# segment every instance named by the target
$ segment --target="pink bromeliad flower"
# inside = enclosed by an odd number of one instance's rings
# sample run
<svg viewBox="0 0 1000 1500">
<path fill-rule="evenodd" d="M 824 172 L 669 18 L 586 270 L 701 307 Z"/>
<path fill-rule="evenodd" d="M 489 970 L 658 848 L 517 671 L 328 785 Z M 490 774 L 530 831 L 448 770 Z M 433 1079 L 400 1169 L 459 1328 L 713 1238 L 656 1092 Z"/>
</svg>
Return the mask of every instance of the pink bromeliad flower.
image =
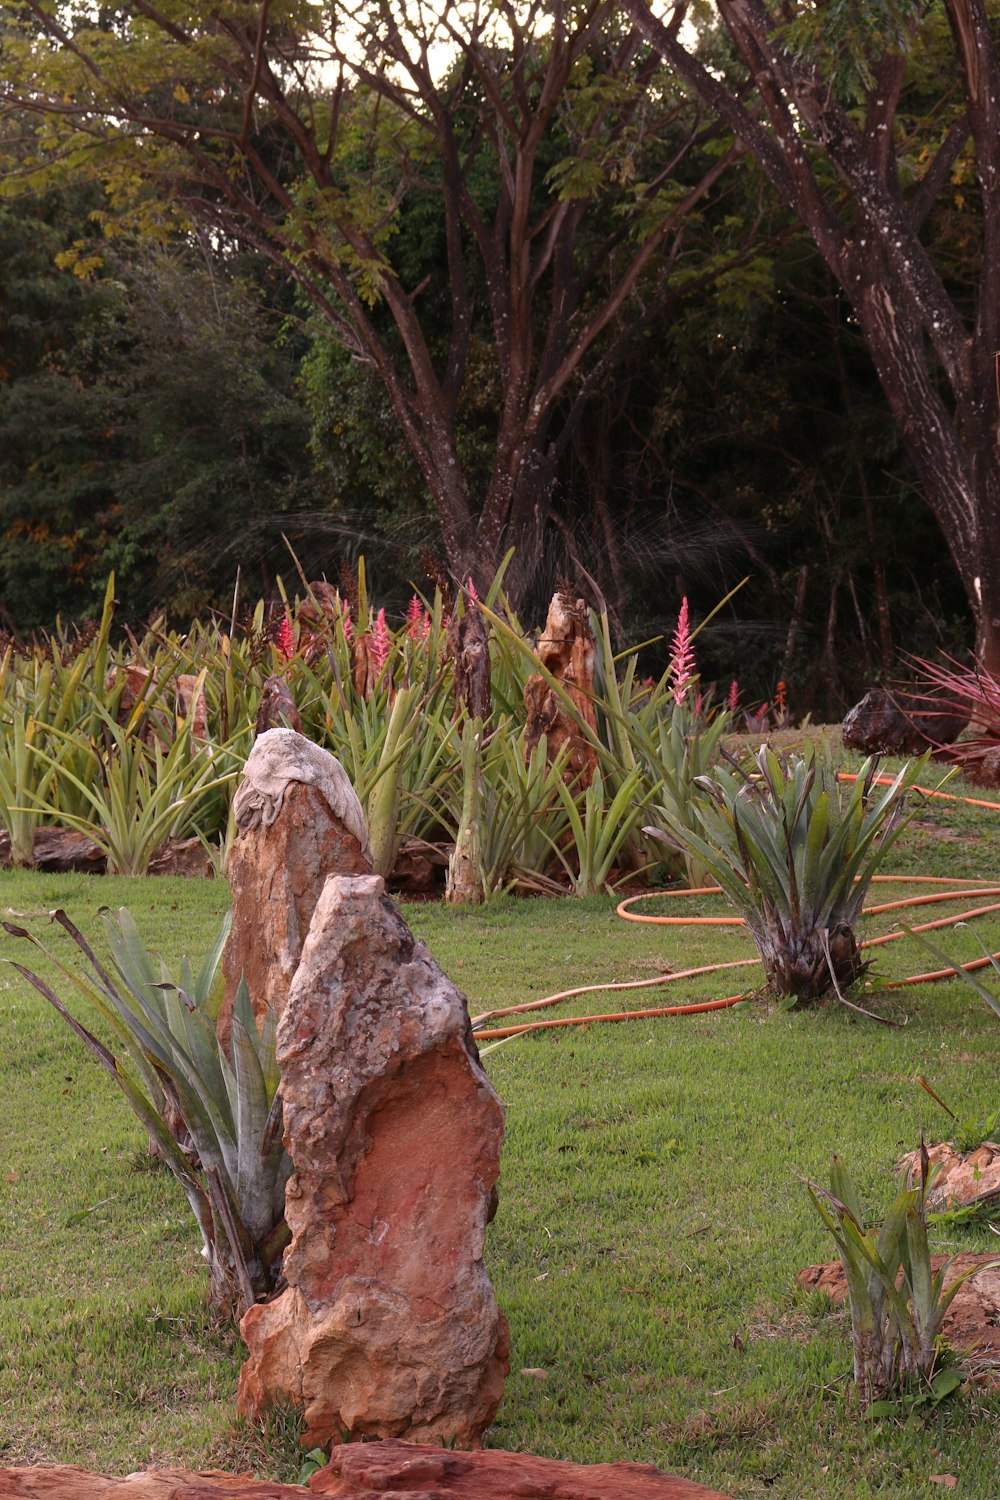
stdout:
<svg viewBox="0 0 1000 1500">
<path fill-rule="evenodd" d="M 392 636 L 387 625 L 384 608 L 379 609 L 372 635 L 371 653 L 373 665 L 377 674 L 381 674 L 389 657 L 393 643 Z"/>
<path fill-rule="evenodd" d="M 470 601 L 475 602 L 479 602 L 479 598 L 471 574 L 467 580 L 467 591 Z"/>
<path fill-rule="evenodd" d="M 735 715 L 738 709 L 739 697 L 739 685 L 737 680 L 733 679 L 730 685 L 727 703 L 730 712 Z"/>
<path fill-rule="evenodd" d="M 671 690 L 675 704 L 679 706 L 683 704 L 689 687 L 696 674 L 696 664 L 690 629 L 688 599 L 684 596 L 672 640 L 669 667 L 672 685 Z"/>
<path fill-rule="evenodd" d="M 351 615 L 351 609 L 349 601 L 345 599 L 342 603 L 341 608 L 341 622 L 345 640 L 348 645 L 352 643 L 354 636 L 354 627 Z"/>
<path fill-rule="evenodd" d="M 295 655 L 297 647 L 294 628 L 287 607 L 283 617 L 279 623 L 275 632 L 274 642 L 277 652 L 287 661 L 291 660 Z"/>
<path fill-rule="evenodd" d="M 426 637 L 427 629 L 424 606 L 418 595 L 412 595 L 405 618 L 405 631 L 407 638 L 414 640 L 420 640 Z"/>
</svg>

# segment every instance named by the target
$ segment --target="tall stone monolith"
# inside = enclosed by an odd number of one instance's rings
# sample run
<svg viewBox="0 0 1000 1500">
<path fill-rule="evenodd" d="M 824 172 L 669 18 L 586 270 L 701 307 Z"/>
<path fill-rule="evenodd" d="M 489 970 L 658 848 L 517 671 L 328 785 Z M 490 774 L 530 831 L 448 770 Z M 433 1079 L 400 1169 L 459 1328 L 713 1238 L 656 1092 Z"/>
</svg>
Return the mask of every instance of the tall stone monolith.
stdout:
<svg viewBox="0 0 1000 1500">
<path fill-rule="evenodd" d="M 345 770 L 331 753 L 289 728 L 274 728 L 259 735 L 247 760 L 233 806 L 237 832 L 229 860 L 228 875 L 232 893 L 233 924 L 223 955 L 225 993 L 218 1028 L 223 1041 L 227 1041 L 233 1002 L 241 976 L 245 975 L 256 1015 L 261 1016 L 268 1005 L 281 1015 L 323 885 L 331 873 L 366 874 L 372 869 L 364 813 Z"/>
<path fill-rule="evenodd" d="M 508 1331 L 483 1264 L 484 1231 L 495 1206 L 504 1110 L 478 1059 L 465 999 L 411 934 L 377 876 L 331 876 L 323 887 L 278 1026 L 278 1055 L 285 1114 L 285 1141 L 296 1168 L 285 1197 L 292 1238 L 283 1263 L 288 1288 L 271 1302 L 250 1308 L 240 1327 L 249 1352 L 240 1380 L 239 1409 L 254 1416 L 278 1398 L 304 1407 L 307 1445 L 358 1438 L 397 1437 L 475 1447 L 498 1406 L 508 1365 Z"/>
</svg>

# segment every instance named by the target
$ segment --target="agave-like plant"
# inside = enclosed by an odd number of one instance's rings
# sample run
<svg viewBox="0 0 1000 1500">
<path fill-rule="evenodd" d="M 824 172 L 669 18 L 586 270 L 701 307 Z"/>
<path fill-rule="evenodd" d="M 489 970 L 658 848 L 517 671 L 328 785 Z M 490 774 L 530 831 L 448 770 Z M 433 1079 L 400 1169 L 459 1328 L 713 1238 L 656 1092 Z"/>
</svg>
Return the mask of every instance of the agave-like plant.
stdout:
<svg viewBox="0 0 1000 1500">
<path fill-rule="evenodd" d="M 282 1110 L 275 1053 L 276 1017 L 270 1011 L 259 1033 L 245 982 L 241 981 L 235 1002 L 229 1054 L 220 1045 L 215 1028 L 224 990 L 220 966 L 229 916 L 197 976 L 184 958 L 178 984 L 146 946 L 129 911 L 102 915 L 117 980 L 104 967 L 83 935 L 61 909 L 51 914 L 87 960 L 92 977 L 86 977 L 56 958 L 29 930 L 3 922 L 8 935 L 27 940 L 40 950 L 105 1023 L 117 1052 L 110 1051 L 70 1010 L 43 978 L 22 964 L 9 962 L 50 1002 L 121 1089 L 160 1156 L 179 1181 L 200 1228 L 209 1275 L 209 1302 L 220 1311 L 241 1313 L 275 1289 L 288 1232 L 284 1220 L 285 1186 L 292 1167 L 282 1140 Z"/>
<path fill-rule="evenodd" d="M 763 961 L 769 986 L 791 1004 L 819 999 L 853 985 L 863 971 L 855 930 L 872 876 L 910 817 L 903 803 L 927 759 L 907 763 L 887 788 L 877 784 L 877 759 L 868 759 L 848 793 L 812 751 L 785 762 L 766 744 L 748 770 L 721 767 L 696 782 L 708 794 L 693 830 L 663 806 L 660 812 L 676 838 L 702 861 L 745 920 Z"/>
<path fill-rule="evenodd" d="M 983 1266 L 974 1266 L 954 1278 L 946 1290 L 944 1283 L 950 1260 L 935 1273 L 931 1262 L 924 1202 L 934 1174 L 925 1149 L 921 1143 L 921 1169 L 919 1182 L 899 1192 L 881 1225 L 867 1225 L 856 1191 L 839 1156 L 832 1156 L 829 1191 L 804 1178 L 809 1196 L 834 1240 L 844 1272 L 851 1315 L 854 1377 L 865 1406 L 914 1386 L 929 1386 L 934 1376 L 944 1316 L 959 1288 Z M 945 1393 L 939 1383 L 935 1388 L 938 1396 Z M 953 1371 L 955 1386 L 961 1379 Z"/>
</svg>

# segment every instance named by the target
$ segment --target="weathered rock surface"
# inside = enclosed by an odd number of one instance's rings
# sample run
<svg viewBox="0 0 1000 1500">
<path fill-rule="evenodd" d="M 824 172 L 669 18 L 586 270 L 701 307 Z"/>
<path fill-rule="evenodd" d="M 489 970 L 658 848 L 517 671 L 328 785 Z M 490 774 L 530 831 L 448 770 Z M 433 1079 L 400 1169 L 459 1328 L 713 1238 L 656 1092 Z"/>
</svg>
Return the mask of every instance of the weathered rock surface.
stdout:
<svg viewBox="0 0 1000 1500">
<path fill-rule="evenodd" d="M 445 977 L 422 944 L 416 943 L 377 877 L 330 877 L 319 900 L 277 1031 L 286 1143 L 296 1169 L 287 1189 L 286 1216 L 293 1237 L 283 1263 L 288 1289 L 271 1302 L 250 1308 L 240 1328 L 250 1353 L 240 1378 L 239 1409 L 255 1415 L 280 1395 L 305 1408 L 307 1445 L 354 1437 L 397 1437 L 475 1445 L 497 1409 L 508 1367 L 508 1331 L 482 1262 L 485 1228 L 494 1204 L 503 1126 L 503 1108 L 478 1060 L 464 997 Z"/>
<path fill-rule="evenodd" d="M 919 754 L 928 749 L 953 743 L 970 722 L 968 716 L 947 703 L 932 697 L 874 689 L 849 710 L 842 723 L 843 745 L 867 753 Z"/>
<path fill-rule="evenodd" d="M 995 1257 L 986 1254 L 961 1253 L 955 1257 L 944 1278 L 945 1288 L 970 1267 L 982 1267 L 959 1288 L 944 1318 L 942 1335 L 958 1353 L 975 1356 L 978 1362 L 992 1364 L 1000 1363 L 1000 1266 L 990 1266 Z M 846 1294 L 846 1284 L 840 1260 L 826 1264 L 807 1267 L 797 1275 L 798 1284 L 823 1290 L 833 1301 L 842 1302 Z M 949 1257 L 942 1255 L 931 1256 L 932 1271 L 936 1275 Z"/>
<path fill-rule="evenodd" d="M 958 1206 L 968 1206 L 981 1202 L 996 1201 L 1000 1210 L 1000 1145 L 990 1142 L 983 1143 L 977 1150 L 962 1154 L 949 1141 L 929 1147 L 928 1155 L 932 1164 L 939 1164 L 940 1169 L 926 1195 L 927 1209 L 937 1212 Z M 902 1158 L 901 1171 L 906 1172 L 911 1186 L 920 1170 L 920 1154 L 918 1150 Z"/>
<path fill-rule="evenodd" d="M 721 1493 L 683 1479 L 672 1478 L 653 1466 L 627 1462 L 585 1465 L 490 1449 L 468 1453 L 443 1450 L 439 1447 L 393 1442 L 346 1446 L 334 1450 L 329 1465 L 311 1478 L 312 1491 L 344 1500 L 354 1500 L 376 1493 L 387 1499 L 426 1496 L 441 1500 L 446 1496 L 461 1500 L 659 1500 L 727 1500 Z"/>
<path fill-rule="evenodd" d="M 367 829 L 359 801 L 344 770 L 331 754 L 289 728 L 274 728 L 259 736 L 248 758 L 233 807 L 238 831 L 229 861 L 233 923 L 223 956 L 225 992 L 219 1023 L 220 1036 L 226 1041 L 238 980 L 244 973 L 256 1015 L 261 1016 L 269 1004 L 280 1016 L 325 879 L 332 873 L 365 874 L 371 870 Z"/>
<path fill-rule="evenodd" d="M 205 740 L 207 736 L 207 702 L 203 687 L 199 688 L 198 676 L 191 674 L 181 674 L 171 677 L 161 686 L 157 670 L 130 665 L 121 668 L 125 677 L 118 703 L 118 717 L 121 724 L 126 722 L 143 697 L 151 707 L 168 707 L 179 717 L 190 721 L 192 740 Z M 152 738 L 155 732 L 152 719 L 147 719 L 142 731 L 146 738 Z M 113 672 L 108 679 L 109 688 L 115 684 L 116 677 Z"/>
<path fill-rule="evenodd" d="M 583 599 L 575 601 L 557 590 L 550 604 L 545 626 L 537 646 L 538 659 L 553 676 L 559 679 L 582 719 L 596 732 L 596 719 L 593 702 L 594 667 L 596 646 Z M 545 734 L 547 759 L 551 762 L 565 743 L 570 749 L 565 773 L 567 780 L 579 779 L 580 785 L 589 785 L 597 765 L 596 754 L 546 678 L 537 674 L 527 679 L 523 690 L 527 716 L 525 745 L 529 754 Z"/>
<path fill-rule="evenodd" d="M 285 727 L 300 733 L 302 728 L 301 717 L 288 682 L 278 674 L 267 678 L 264 683 L 255 724 L 255 739 L 272 728 Z"/>
<path fill-rule="evenodd" d="M 692 1500 L 728 1500 L 718 1491 L 667 1475 L 649 1465 L 625 1463 L 586 1466 L 497 1450 L 464 1453 L 443 1451 L 440 1447 L 390 1441 L 337 1448 L 329 1465 L 311 1477 L 310 1492 L 346 1500 L 369 1500 L 374 1493 L 390 1500 L 540 1500 Z M 0 1500 L 215 1500 L 288 1500 L 306 1493 L 302 1488 L 220 1474 L 216 1472 L 151 1471 L 117 1479 L 65 1466 L 37 1466 L 21 1469 L 0 1469 Z"/>
<path fill-rule="evenodd" d="M 194 1472 L 175 1470 L 153 1470 L 115 1478 L 68 1466 L 39 1466 L 20 1468 L 0 1468 L 0 1500 L 213 1500 L 217 1497 L 226 1497 L 230 1500 L 303 1500 L 303 1488 L 253 1480 L 243 1476 L 227 1475 L 215 1470 Z"/>
<path fill-rule="evenodd" d="M 107 856 L 97 844 L 80 831 L 44 826 L 34 831 L 34 868 L 52 873 L 72 872 L 99 875 L 106 874 Z M 211 860 L 204 846 L 197 837 L 187 839 L 166 841 L 157 848 L 150 860 L 148 871 L 149 875 L 168 875 L 210 877 L 214 874 Z M 10 837 L 4 831 L 0 836 L 0 867 L 8 867 L 10 863 Z"/>
<path fill-rule="evenodd" d="M 34 830 L 33 847 L 35 868 L 55 873 L 74 872 L 93 874 L 105 874 L 107 859 L 103 850 L 82 832 L 45 826 Z M 3 831 L 0 835 L 0 866 L 7 867 L 10 863 L 10 835 Z"/>
<path fill-rule="evenodd" d="M 477 602 L 469 598 L 463 614 L 455 616 L 448 627 L 447 646 L 453 662 L 454 672 L 456 712 L 463 706 L 470 717 L 486 719 L 491 711 L 491 676 L 488 635 L 482 613 Z"/>
<path fill-rule="evenodd" d="M 149 875 L 201 878 L 214 878 L 214 870 L 209 852 L 198 837 L 166 841 L 157 848 L 150 860 L 148 870 Z"/>
</svg>

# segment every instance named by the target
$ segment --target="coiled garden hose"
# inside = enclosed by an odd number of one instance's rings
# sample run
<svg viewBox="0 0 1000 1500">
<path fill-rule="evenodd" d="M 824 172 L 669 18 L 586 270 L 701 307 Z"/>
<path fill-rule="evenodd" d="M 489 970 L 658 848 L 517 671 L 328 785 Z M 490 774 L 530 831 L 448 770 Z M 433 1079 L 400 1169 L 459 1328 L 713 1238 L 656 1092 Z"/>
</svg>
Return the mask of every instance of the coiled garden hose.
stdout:
<svg viewBox="0 0 1000 1500">
<path fill-rule="evenodd" d="M 723 998 L 688 1004 L 518 1022 L 476 1030 L 476 1041 L 500 1040 L 533 1031 L 602 1022 L 619 1022 L 671 1016 L 692 1016 L 730 1008 L 748 1000 L 753 992 L 743 991 Z M 680 980 L 730 969 L 760 965 L 757 956 L 666 973 L 642 980 L 576 987 L 515 1006 L 494 1009 L 477 1018 L 477 1025 L 547 1008 L 581 995 L 661 987 Z M 943 902 L 976 898 L 1000 897 L 1000 885 L 987 885 L 973 880 L 931 876 L 873 876 L 871 883 L 946 886 L 901 900 L 866 906 L 864 916 Z M 722 893 L 719 886 L 701 886 L 644 893 L 620 901 L 615 913 L 623 920 L 671 926 L 746 926 L 742 916 L 653 915 L 632 911 L 636 903 L 656 899 L 681 899 Z M 917 934 L 1000 911 L 1000 899 L 953 915 L 916 925 L 909 930 Z M 892 987 L 911 986 L 953 977 L 954 967 L 892 980 Z M 916 787 L 924 795 L 1000 811 L 1000 803 Z M 864 940 L 859 946 L 869 949 L 908 935 L 900 930 Z M 991 964 L 991 957 L 985 956 L 960 966 L 969 973 Z M 854 774 L 838 773 L 838 780 L 857 780 Z M 878 778 L 877 785 L 891 785 L 891 778 Z M 1000 961 L 1000 951 L 992 956 Z"/>
</svg>

